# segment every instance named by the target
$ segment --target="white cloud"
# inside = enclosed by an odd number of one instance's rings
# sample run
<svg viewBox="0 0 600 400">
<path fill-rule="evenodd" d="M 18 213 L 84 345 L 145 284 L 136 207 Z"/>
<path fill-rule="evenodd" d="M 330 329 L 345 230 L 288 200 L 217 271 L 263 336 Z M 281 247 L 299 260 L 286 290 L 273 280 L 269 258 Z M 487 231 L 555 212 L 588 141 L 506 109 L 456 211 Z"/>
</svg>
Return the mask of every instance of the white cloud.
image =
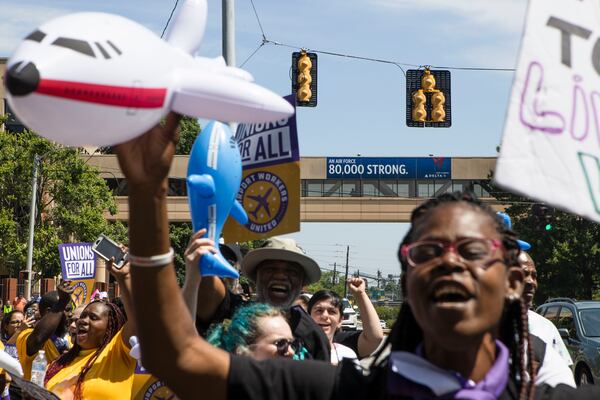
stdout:
<svg viewBox="0 0 600 400">
<path fill-rule="evenodd" d="M 527 2 L 522 0 L 407 0 L 373 0 L 375 4 L 381 6 L 406 12 L 416 11 L 420 13 L 435 12 L 443 13 L 448 12 L 464 18 L 467 22 L 475 25 L 489 27 L 501 32 L 512 34 L 519 34 L 522 30 Z"/>
<path fill-rule="evenodd" d="M 22 39 L 35 28 L 44 22 L 50 19 L 70 12 L 70 10 L 48 7 L 11 3 L 9 2 L 2 5 L 2 15 L 0 18 L 0 56 L 9 56 Z"/>
</svg>

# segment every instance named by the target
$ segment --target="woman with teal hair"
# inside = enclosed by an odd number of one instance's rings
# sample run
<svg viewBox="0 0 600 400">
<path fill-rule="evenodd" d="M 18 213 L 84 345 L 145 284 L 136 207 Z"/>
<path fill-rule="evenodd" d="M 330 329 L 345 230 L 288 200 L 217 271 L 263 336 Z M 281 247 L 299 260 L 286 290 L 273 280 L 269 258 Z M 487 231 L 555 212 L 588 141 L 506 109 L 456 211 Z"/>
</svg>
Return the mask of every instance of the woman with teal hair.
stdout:
<svg viewBox="0 0 600 400">
<path fill-rule="evenodd" d="M 231 320 L 215 326 L 208 332 L 208 342 L 233 354 L 248 355 L 258 360 L 280 357 L 292 358 L 295 354 L 292 346 L 293 338 L 290 326 L 281 311 L 266 304 L 256 303 L 238 308 Z"/>
</svg>

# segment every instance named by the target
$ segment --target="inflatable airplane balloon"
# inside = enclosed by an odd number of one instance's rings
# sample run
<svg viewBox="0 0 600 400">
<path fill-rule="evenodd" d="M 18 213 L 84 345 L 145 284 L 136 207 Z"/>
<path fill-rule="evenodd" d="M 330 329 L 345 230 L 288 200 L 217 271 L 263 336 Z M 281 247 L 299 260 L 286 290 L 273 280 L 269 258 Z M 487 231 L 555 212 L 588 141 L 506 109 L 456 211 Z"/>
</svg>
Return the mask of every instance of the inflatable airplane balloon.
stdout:
<svg viewBox="0 0 600 400">
<path fill-rule="evenodd" d="M 165 41 L 139 24 L 120 16 L 103 13 L 78 13 L 62 16 L 45 23 L 27 36 L 8 60 L 5 80 L 8 102 L 15 115 L 29 128 L 48 138 L 66 145 L 109 145 L 121 143 L 141 134 L 160 121 L 170 110 L 190 116 L 238 122 L 266 122 L 285 118 L 293 114 L 293 107 L 278 95 L 252 82 L 252 76 L 244 70 L 226 66 L 222 57 L 212 59 L 193 56 L 200 44 L 205 29 L 207 12 L 206 0 L 187 0 L 180 9 Z"/>
<path fill-rule="evenodd" d="M 189 159 L 187 175 L 187 183 L 188 197 L 194 233 L 203 228 L 207 229 L 207 237 L 218 243 L 222 229 L 229 215 L 242 224 L 248 223 L 248 217 L 241 204 L 235 199 L 239 190 L 242 174 L 242 168 L 240 155 L 237 144 L 228 126 L 219 122 L 211 121 L 202 131 L 195 141 Z M 201 258 L 200 267 L 202 276 L 217 276 L 237 278 L 240 274 L 225 259 L 217 246 L 217 253 L 205 255 Z"/>
</svg>

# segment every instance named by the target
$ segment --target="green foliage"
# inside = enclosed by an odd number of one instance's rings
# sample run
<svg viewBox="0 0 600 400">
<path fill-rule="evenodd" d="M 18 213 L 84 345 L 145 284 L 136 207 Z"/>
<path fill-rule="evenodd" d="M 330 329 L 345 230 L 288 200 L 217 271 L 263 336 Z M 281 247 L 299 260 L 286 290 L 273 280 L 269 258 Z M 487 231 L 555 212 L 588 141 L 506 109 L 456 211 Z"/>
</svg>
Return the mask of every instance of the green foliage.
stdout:
<svg viewBox="0 0 600 400">
<path fill-rule="evenodd" d="M 334 285 L 333 280 L 333 271 L 322 271 L 321 279 L 317 282 L 309 285 L 307 289 L 309 293 L 314 293 L 320 290 L 331 290 L 342 296 L 344 295 L 344 281 L 343 277 L 338 273 Z"/>
<path fill-rule="evenodd" d="M 375 309 L 380 319 L 386 321 L 387 328 L 391 329 L 398 315 L 401 306 L 395 306 L 375 305 Z"/>
<path fill-rule="evenodd" d="M 600 280 L 600 225 L 569 213 L 558 210 L 554 211 L 552 218 L 552 229 L 548 231 L 544 229 L 545 223 L 539 224 L 532 212 L 534 201 L 506 193 L 496 192 L 496 196 L 500 201 L 511 205 L 506 211 L 511 217 L 513 224 L 513 229 L 519 234 L 519 238 L 530 243 L 533 247 L 528 252 L 536 263 L 539 287 L 535 297 L 535 303 L 539 305 L 549 298 L 554 297 L 569 297 L 585 300 L 600 298 L 599 286 Z"/>
<path fill-rule="evenodd" d="M 201 128 L 197 120 L 197 119 L 189 117 L 183 117 L 180 123 L 180 138 L 175 151 L 175 154 L 182 155 L 189 155 L 194 142 L 201 130 Z"/>
<path fill-rule="evenodd" d="M 182 285 L 185 278 L 185 269 L 184 252 L 193 233 L 191 223 L 185 222 L 179 222 L 169 224 L 170 237 L 170 241 L 175 253 L 175 266 L 176 274 L 179 284 Z"/>
<path fill-rule="evenodd" d="M 117 241 L 126 242 L 127 234 L 124 224 L 107 222 L 104 212 L 116 213 L 116 204 L 110 191 L 96 169 L 86 164 L 78 149 L 63 147 L 36 135 L 28 130 L 20 134 L 0 132 L 0 226 L 0 264 L 7 265 L 13 275 L 25 268 L 27 251 L 34 156 L 39 154 L 37 210 L 35 225 L 33 264 L 34 270 L 40 271 L 47 276 L 56 276 L 60 271 L 60 263 L 57 247 L 59 243 L 94 241 L 100 233 L 105 233 Z"/>
</svg>

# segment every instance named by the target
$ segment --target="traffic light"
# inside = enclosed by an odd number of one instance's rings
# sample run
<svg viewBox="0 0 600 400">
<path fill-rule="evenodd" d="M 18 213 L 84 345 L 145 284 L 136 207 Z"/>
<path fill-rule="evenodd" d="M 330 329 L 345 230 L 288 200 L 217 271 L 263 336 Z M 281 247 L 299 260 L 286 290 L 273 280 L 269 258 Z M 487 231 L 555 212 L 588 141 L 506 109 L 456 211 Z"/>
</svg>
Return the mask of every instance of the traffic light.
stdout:
<svg viewBox="0 0 600 400">
<path fill-rule="evenodd" d="M 406 113 L 406 124 L 410 127 L 451 127 L 451 80 L 450 71 L 442 70 L 419 69 L 419 70 L 406 70 L 406 100 L 407 104 Z"/>
<path fill-rule="evenodd" d="M 532 208 L 532 212 L 534 216 L 535 221 L 535 225 L 537 229 L 549 232 L 553 229 L 553 223 L 554 209 L 547 206 L 543 204 L 534 204 Z"/>
<path fill-rule="evenodd" d="M 317 53 L 310 53 L 303 50 L 300 52 L 296 52 L 292 53 L 292 91 L 296 96 L 296 102 L 297 106 L 314 107 L 317 105 Z"/>
</svg>

